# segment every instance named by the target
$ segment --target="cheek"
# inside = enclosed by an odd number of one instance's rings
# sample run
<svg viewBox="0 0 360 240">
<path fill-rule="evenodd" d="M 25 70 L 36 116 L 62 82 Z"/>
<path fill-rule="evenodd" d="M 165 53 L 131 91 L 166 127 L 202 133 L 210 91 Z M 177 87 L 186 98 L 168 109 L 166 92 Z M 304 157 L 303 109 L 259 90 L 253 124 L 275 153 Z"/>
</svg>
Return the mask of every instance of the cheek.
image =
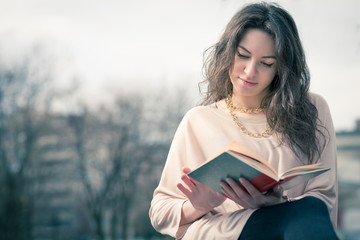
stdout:
<svg viewBox="0 0 360 240">
<path fill-rule="evenodd" d="M 233 73 L 237 73 L 242 71 L 245 67 L 243 63 L 240 61 L 235 61 L 232 69 Z"/>
<path fill-rule="evenodd" d="M 229 71 L 229 76 L 232 83 L 234 84 L 234 83 L 238 77 L 240 74 L 241 76 L 241 73 L 239 69 L 239 66 L 235 66 L 235 64 Z"/>
<path fill-rule="evenodd" d="M 237 63 L 235 62 L 233 66 L 229 69 L 229 75 L 232 82 L 233 80 L 233 79 L 237 74 L 238 76 L 239 71 L 239 67 Z"/>
<path fill-rule="evenodd" d="M 275 70 L 271 70 L 268 72 L 264 73 L 263 77 L 264 81 L 266 78 L 266 82 L 271 83 L 275 77 L 276 73 L 276 72 Z"/>
</svg>

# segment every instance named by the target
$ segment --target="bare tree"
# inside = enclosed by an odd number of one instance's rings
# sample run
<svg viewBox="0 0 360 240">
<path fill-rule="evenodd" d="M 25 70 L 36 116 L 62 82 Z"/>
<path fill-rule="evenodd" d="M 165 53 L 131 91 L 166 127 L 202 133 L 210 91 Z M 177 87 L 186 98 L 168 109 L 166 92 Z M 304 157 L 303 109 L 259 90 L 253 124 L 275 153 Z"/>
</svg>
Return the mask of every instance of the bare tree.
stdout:
<svg viewBox="0 0 360 240">
<path fill-rule="evenodd" d="M 69 124 L 73 129 L 76 140 L 75 148 L 78 156 L 78 167 L 84 191 L 84 197 L 88 208 L 95 223 L 95 233 L 98 239 L 104 239 L 106 235 L 110 235 L 114 239 L 119 234 L 117 230 L 119 222 L 121 222 L 121 236 L 127 236 L 128 213 L 131 200 L 129 196 L 130 192 L 134 190 L 136 181 L 132 181 L 138 170 L 136 164 L 141 152 L 137 149 L 139 141 L 138 126 L 141 116 L 141 104 L 133 104 L 132 100 L 123 98 L 117 102 L 115 109 L 111 111 L 106 110 L 99 113 L 90 113 L 85 110 L 82 114 L 69 116 Z M 110 222 L 109 234 L 105 234 L 104 218 L 108 218 Z M 109 211 L 110 215 L 105 214 Z"/>
<path fill-rule="evenodd" d="M 43 121 L 48 105 L 44 103 L 50 98 L 46 93 L 47 84 L 51 79 L 50 70 L 44 64 L 42 69 L 33 63 L 41 60 L 42 54 L 39 48 L 34 48 L 34 51 L 19 64 L 6 67 L 3 63 L 0 72 L 0 180 L 2 195 L 0 202 L 0 230 L 2 239 L 31 239 L 33 206 L 34 202 L 34 189 L 32 189 L 34 177 L 31 168 L 33 160 L 37 158 L 36 143 L 38 137 L 45 125 Z"/>
</svg>

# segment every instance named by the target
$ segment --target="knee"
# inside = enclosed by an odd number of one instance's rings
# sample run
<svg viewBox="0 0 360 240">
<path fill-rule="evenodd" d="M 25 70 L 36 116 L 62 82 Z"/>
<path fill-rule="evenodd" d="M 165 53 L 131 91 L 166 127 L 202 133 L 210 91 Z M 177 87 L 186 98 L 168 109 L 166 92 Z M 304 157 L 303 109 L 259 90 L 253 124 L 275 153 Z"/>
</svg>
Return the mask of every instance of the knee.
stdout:
<svg viewBox="0 0 360 240">
<path fill-rule="evenodd" d="M 299 239 L 337 239 L 331 223 L 329 214 L 328 209 L 325 203 L 321 200 L 317 198 L 313 197 L 306 197 L 295 202 L 292 211 L 291 216 L 288 215 L 288 221 L 284 232 L 285 236 L 291 237 L 285 239 L 297 239 L 296 237 L 302 236 L 304 237 Z"/>
<path fill-rule="evenodd" d="M 290 210 L 287 214 L 287 220 L 298 222 L 307 223 L 309 223 L 309 220 L 314 220 L 320 218 L 325 218 L 329 217 L 329 213 L 326 204 L 321 200 L 315 197 L 309 196 L 304 198 L 290 203 L 293 206 L 289 206 L 289 210 Z"/>
<path fill-rule="evenodd" d="M 300 212 L 301 210 L 301 214 L 322 215 L 328 216 L 326 215 L 330 214 L 328 213 L 328 209 L 326 205 L 323 201 L 318 198 L 312 196 L 308 196 L 304 198 L 297 201 L 299 206 L 297 208 Z"/>
<path fill-rule="evenodd" d="M 282 216 L 281 221 L 285 228 L 289 228 L 293 229 L 294 228 L 306 230 L 309 228 L 316 227 L 317 223 L 321 222 L 325 219 L 329 218 L 329 214 L 327 208 L 327 207 L 323 201 L 317 198 L 313 197 L 307 197 L 288 203 L 283 212 L 282 211 Z"/>
</svg>

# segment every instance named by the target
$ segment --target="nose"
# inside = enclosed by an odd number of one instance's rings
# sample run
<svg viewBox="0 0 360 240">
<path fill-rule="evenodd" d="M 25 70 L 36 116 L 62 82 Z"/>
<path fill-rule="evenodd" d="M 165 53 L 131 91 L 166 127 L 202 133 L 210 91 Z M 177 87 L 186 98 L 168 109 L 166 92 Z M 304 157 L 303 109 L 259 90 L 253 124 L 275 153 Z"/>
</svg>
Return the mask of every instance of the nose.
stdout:
<svg viewBox="0 0 360 240">
<path fill-rule="evenodd" d="M 245 66 L 245 67 L 244 71 L 247 76 L 248 79 L 250 79 L 254 78 L 257 72 L 257 65 L 255 61 L 248 61 Z"/>
</svg>

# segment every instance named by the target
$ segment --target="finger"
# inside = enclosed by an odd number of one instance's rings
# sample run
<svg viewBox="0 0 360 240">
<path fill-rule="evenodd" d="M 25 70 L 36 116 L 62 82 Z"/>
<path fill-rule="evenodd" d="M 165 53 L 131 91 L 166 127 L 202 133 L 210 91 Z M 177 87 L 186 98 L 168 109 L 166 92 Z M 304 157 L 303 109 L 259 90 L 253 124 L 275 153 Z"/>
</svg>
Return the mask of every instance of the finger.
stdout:
<svg viewBox="0 0 360 240">
<path fill-rule="evenodd" d="M 237 196 L 236 195 L 228 184 L 224 182 L 222 182 L 220 183 L 221 187 L 221 191 L 229 198 L 234 201 L 235 199 L 233 198 Z"/>
<path fill-rule="evenodd" d="M 191 169 L 186 167 L 185 166 L 182 170 L 185 175 L 186 173 L 186 175 L 191 172 Z M 189 177 L 189 180 L 195 185 L 196 185 L 196 181 Z"/>
<path fill-rule="evenodd" d="M 184 174 L 184 175 L 181 176 L 181 180 L 189 187 L 191 191 L 194 191 L 196 187 L 196 185 L 193 180 L 188 177 L 188 176 Z"/>
<path fill-rule="evenodd" d="M 191 172 L 191 169 L 186 167 L 185 166 L 182 170 L 184 174 L 187 174 Z"/>
<path fill-rule="evenodd" d="M 284 190 L 283 189 L 280 185 L 278 185 L 274 187 L 271 192 L 272 192 L 272 196 L 279 198 L 282 198 Z"/>
<path fill-rule="evenodd" d="M 237 202 L 243 206 L 247 208 L 256 208 L 257 206 L 256 199 L 255 201 L 251 195 L 250 195 L 248 191 L 243 185 L 239 184 L 234 180 L 230 178 L 226 180 L 228 181 L 228 182 L 236 194 L 237 196 Z"/>
<path fill-rule="evenodd" d="M 237 204 L 241 205 L 242 207 L 246 209 L 247 208 L 254 208 L 253 206 L 249 204 L 245 201 L 244 201 L 235 194 L 234 193 L 223 188 L 221 188 L 222 191 L 225 196 Z"/>
<path fill-rule="evenodd" d="M 283 195 L 283 191 L 284 191 L 282 187 L 280 185 L 276 185 L 275 187 L 274 185 L 273 191 L 275 195 L 283 196 L 281 195 Z"/>
<path fill-rule="evenodd" d="M 236 182 L 231 178 L 227 178 L 226 181 L 238 197 L 240 198 L 249 200 L 249 194 L 247 193 L 245 188 L 244 188 Z"/>
<path fill-rule="evenodd" d="M 230 190 L 232 189 L 228 189 L 230 188 L 225 186 L 223 187 L 222 185 L 221 190 L 223 195 L 224 195 L 231 200 L 237 203 L 236 195 Z"/>
<path fill-rule="evenodd" d="M 185 187 L 180 183 L 179 184 L 178 182 L 177 187 L 189 200 L 191 198 L 191 194 L 192 194 L 190 190 Z"/>
<path fill-rule="evenodd" d="M 241 184 L 246 190 L 252 198 L 261 200 L 259 199 L 263 198 L 263 194 L 252 184 L 247 180 L 246 179 L 241 177 L 239 180 Z"/>
<path fill-rule="evenodd" d="M 221 194 L 225 197 L 229 199 L 231 199 L 229 196 L 224 193 L 223 189 L 221 189 L 222 193 Z"/>
<path fill-rule="evenodd" d="M 250 202 L 250 200 L 248 194 L 246 193 L 242 190 L 241 189 L 239 190 L 244 192 L 238 194 L 234 191 L 232 187 L 225 182 L 221 182 L 222 189 L 221 187 L 221 189 L 224 194 L 230 199 L 236 203 L 244 207 L 245 208 L 254 208 L 254 207 Z M 241 187 L 240 186 L 236 184 L 236 186 L 234 185 L 236 188 L 240 188 Z M 235 183 L 235 181 L 232 182 Z M 242 196 L 239 196 L 240 194 Z M 231 181 L 230 179 L 229 181 Z"/>
</svg>

